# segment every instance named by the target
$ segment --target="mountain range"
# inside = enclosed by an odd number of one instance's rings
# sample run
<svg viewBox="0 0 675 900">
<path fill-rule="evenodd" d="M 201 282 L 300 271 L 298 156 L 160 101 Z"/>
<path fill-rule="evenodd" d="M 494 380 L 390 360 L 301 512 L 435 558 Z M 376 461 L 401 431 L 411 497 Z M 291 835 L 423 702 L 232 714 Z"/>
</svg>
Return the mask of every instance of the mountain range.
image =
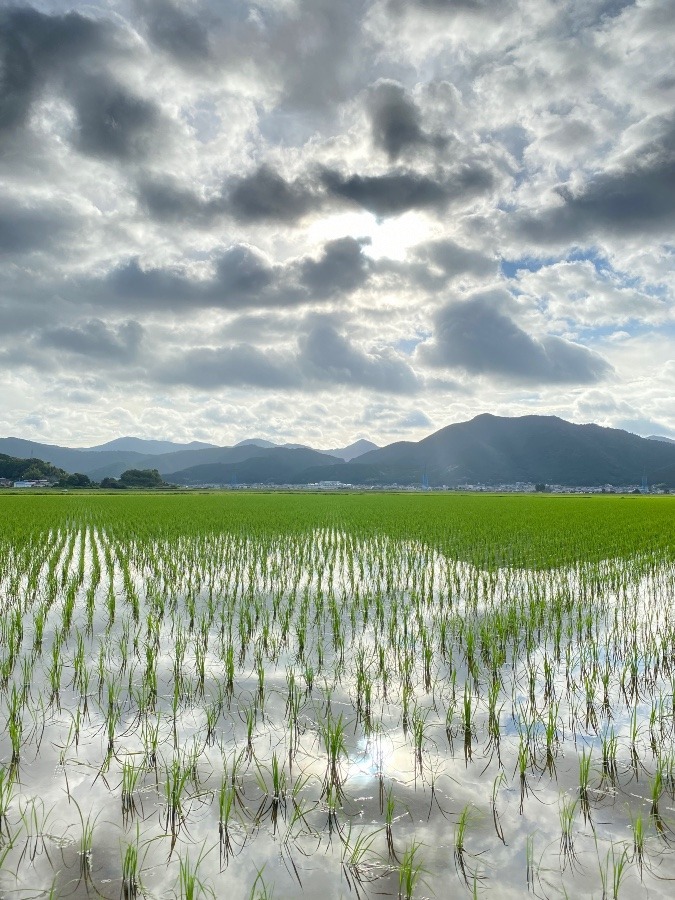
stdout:
<svg viewBox="0 0 675 900">
<path fill-rule="evenodd" d="M 469 483 L 491 485 L 527 482 L 583 486 L 610 484 L 618 487 L 639 484 L 645 475 L 649 483 L 675 488 L 675 443 L 666 439 L 643 438 L 625 431 L 591 424 L 577 425 L 553 416 L 500 417 L 484 413 L 467 422 L 452 424 L 417 442 L 399 441 L 380 448 L 365 440 L 337 450 L 321 451 L 298 444 L 277 445 L 262 439 L 251 438 L 231 447 L 221 447 L 195 442 L 185 445 L 123 437 L 98 447 L 74 449 L 34 443 L 14 438 L 0 439 L 0 452 L 16 457 L 38 457 L 68 471 L 85 473 L 94 480 L 118 476 L 128 468 L 156 468 L 166 481 L 181 485 L 228 484 L 309 484 L 327 480 L 357 485 L 403 485 L 456 486 Z"/>
<path fill-rule="evenodd" d="M 323 451 L 317 451 L 300 444 L 277 445 L 272 442 L 254 438 L 243 441 L 232 447 L 224 447 L 195 441 L 187 444 L 122 437 L 97 446 L 81 448 L 70 448 L 9 437 L 0 439 L 0 454 L 21 459 L 38 458 L 69 472 L 79 472 L 97 481 L 107 477 L 117 478 L 127 469 L 157 469 L 163 476 L 199 467 L 200 471 L 193 476 L 188 475 L 186 483 L 198 483 L 205 466 L 243 463 L 250 459 L 260 459 L 261 474 L 267 474 L 264 478 L 252 478 L 255 481 L 274 479 L 290 473 L 295 473 L 304 467 L 346 462 L 378 447 L 374 443 L 361 439 L 346 447 Z M 255 465 L 247 465 L 243 471 L 255 474 Z M 218 479 L 204 476 L 205 481 L 212 483 Z M 265 462 L 269 457 L 274 461 L 272 468 Z"/>
</svg>

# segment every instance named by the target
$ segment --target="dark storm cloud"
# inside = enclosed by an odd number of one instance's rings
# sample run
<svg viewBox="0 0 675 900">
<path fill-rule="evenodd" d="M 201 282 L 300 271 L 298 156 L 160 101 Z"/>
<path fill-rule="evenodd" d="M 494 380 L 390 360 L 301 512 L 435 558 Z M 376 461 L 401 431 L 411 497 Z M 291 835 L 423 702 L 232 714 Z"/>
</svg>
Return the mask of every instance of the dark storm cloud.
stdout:
<svg viewBox="0 0 675 900">
<path fill-rule="evenodd" d="M 60 75 L 89 56 L 111 48 L 113 41 L 113 30 L 110 25 L 92 20 L 75 12 L 60 15 L 50 16 L 28 7 L 17 7 L 0 12 L 0 132 L 12 130 L 26 122 L 33 101 L 37 98 L 49 79 Z"/>
<path fill-rule="evenodd" d="M 307 288 L 311 297 L 320 299 L 332 296 L 348 294 L 365 284 L 373 268 L 373 263 L 363 252 L 364 242 L 349 237 L 326 242 L 319 260 L 308 258 L 299 265 L 300 274 L 299 279 L 302 285 Z"/>
<path fill-rule="evenodd" d="M 420 386 L 416 375 L 408 365 L 398 358 L 384 355 L 370 355 L 355 347 L 330 321 L 316 323 L 299 341 L 300 355 L 299 360 L 301 368 L 306 375 L 319 381 L 365 388 L 396 394 L 414 393 Z"/>
<path fill-rule="evenodd" d="M 195 348 L 174 356 L 167 362 L 158 366 L 154 373 L 154 378 L 164 384 L 185 385 L 205 390 L 228 386 L 247 386 L 265 388 L 290 388 L 299 386 L 300 380 L 293 359 L 272 351 L 264 351 L 246 343 L 232 346 L 215 348 L 206 347 Z"/>
<path fill-rule="evenodd" d="M 600 356 L 583 347 L 555 337 L 534 338 L 528 334 L 508 316 L 496 309 L 491 298 L 477 297 L 466 301 L 447 304 L 436 315 L 433 341 L 419 346 L 419 357 L 428 364 L 439 367 L 461 368 L 471 374 L 484 374 L 504 377 L 510 381 L 522 381 L 536 384 L 595 383 L 610 372 L 610 367 Z"/>
<path fill-rule="evenodd" d="M 323 182 L 330 195 L 352 202 L 381 217 L 401 214 L 407 211 L 431 209 L 437 211 L 445 209 L 452 201 L 485 193 L 492 188 L 494 181 L 493 173 L 481 163 L 466 163 L 450 173 L 444 173 L 436 179 L 410 170 L 394 170 L 382 175 L 345 175 L 334 170 L 325 169 L 322 174 Z"/>
<path fill-rule="evenodd" d="M 81 152 L 97 157 L 131 161 L 142 158 L 149 152 L 154 134 L 160 122 L 159 111 L 155 104 L 129 92 L 120 85 L 103 78 L 89 78 L 77 88 L 73 99 L 77 120 L 74 136 L 74 144 Z"/>
<path fill-rule="evenodd" d="M 544 244 L 591 239 L 597 234 L 631 235 L 664 233 L 669 235 L 675 228 L 675 124 L 671 123 L 669 128 L 656 139 L 644 144 L 623 169 L 599 174 L 577 192 L 566 187 L 557 189 L 563 201 L 561 206 L 515 219 L 517 228 L 522 236 L 533 243 Z"/>
<path fill-rule="evenodd" d="M 51 248 L 73 232 L 77 223 L 77 218 L 69 208 L 63 208 L 52 203 L 30 204 L 21 203 L 17 199 L 0 197 L 0 256 L 7 254 L 18 254 Z"/>
<path fill-rule="evenodd" d="M 395 161 L 404 152 L 433 144 L 440 146 L 438 139 L 430 138 L 421 128 L 421 116 L 419 108 L 401 85 L 392 81 L 380 81 L 372 90 L 369 98 L 372 138 L 375 146 L 385 151 L 390 160 Z"/>
<path fill-rule="evenodd" d="M 140 17 L 140 24 L 152 43 L 181 62 L 192 63 L 203 63 L 210 55 L 210 43 L 206 17 L 194 15 L 169 0 L 135 0 L 135 7 Z"/>
<path fill-rule="evenodd" d="M 81 324 L 68 327 L 64 326 L 45 331 L 40 337 L 39 342 L 45 347 L 72 354 L 89 357 L 101 361 L 120 362 L 130 362 L 137 358 L 142 344 L 144 333 L 142 326 L 137 322 L 132 320 L 116 326 L 107 324 L 99 319 L 93 319 Z"/>
</svg>

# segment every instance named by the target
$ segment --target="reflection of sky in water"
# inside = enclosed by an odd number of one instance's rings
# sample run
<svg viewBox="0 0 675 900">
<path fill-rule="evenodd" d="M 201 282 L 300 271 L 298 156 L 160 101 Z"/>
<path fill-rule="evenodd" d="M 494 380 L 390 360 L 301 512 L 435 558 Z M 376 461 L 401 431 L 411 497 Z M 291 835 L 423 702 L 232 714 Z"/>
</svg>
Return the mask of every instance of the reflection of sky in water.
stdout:
<svg viewBox="0 0 675 900">
<path fill-rule="evenodd" d="M 630 818 L 641 811 L 648 831 L 648 849 L 660 876 L 673 876 L 673 862 L 649 818 L 649 779 L 654 763 L 647 726 L 652 704 L 644 686 L 637 705 L 639 772 L 635 781 L 628 763 L 632 707 L 620 698 L 617 676 L 610 685 L 611 722 L 599 714 L 597 733 L 582 724 L 584 689 L 581 678 L 585 647 L 575 645 L 552 673 L 555 690 L 562 697 L 569 677 L 579 708 L 573 730 L 569 703 L 564 699 L 559 710 L 562 738 L 553 775 L 542 768 L 544 665 L 552 650 L 543 640 L 530 649 L 529 664 L 536 672 L 534 691 L 540 717 L 529 730 L 539 758 L 528 764 L 522 813 L 517 754 L 530 700 L 527 666 L 519 659 L 502 667 L 503 688 L 500 694 L 501 755 L 506 781 L 496 787 L 496 806 L 507 844 L 498 839 L 492 812 L 492 792 L 500 770 L 496 757 L 489 758 L 485 684 L 473 698 L 472 759 L 465 760 L 460 715 L 467 663 L 456 652 L 457 704 L 451 726 L 452 753 L 444 724 L 451 686 L 434 642 L 433 697 L 421 684 L 421 659 L 416 655 L 409 719 L 416 705 L 425 717 L 421 767 L 415 757 L 409 721 L 404 734 L 399 686 L 394 682 L 387 701 L 374 690 L 371 734 L 355 719 L 356 657 L 359 652 L 371 677 L 378 671 L 373 601 L 367 626 L 346 624 L 346 663 L 339 683 L 325 685 L 318 676 L 311 696 L 296 652 L 295 627 L 303 595 L 375 597 L 379 591 L 397 599 L 400 626 L 433 628 L 442 605 L 477 627 L 503 605 L 524 602 L 533 591 L 545 602 L 583 595 L 584 572 L 572 570 L 540 574 L 515 569 L 484 573 L 423 547 L 380 538 L 373 554 L 367 545 L 331 534 L 332 567 L 316 552 L 308 574 L 280 543 L 250 568 L 241 562 L 257 553 L 254 539 L 224 536 L 209 537 L 217 563 L 198 585 L 189 573 L 191 544 L 156 546 L 156 564 L 129 564 L 142 609 L 138 624 L 133 622 L 119 565 L 115 570 L 116 622 L 110 641 L 104 638 L 108 581 L 103 551 L 106 535 L 96 537 L 103 574 L 95 595 L 89 711 L 77 748 L 68 737 L 79 695 L 70 685 L 76 628 L 84 633 L 87 580 L 92 570 L 90 539 L 86 544 L 85 582 L 78 590 L 72 630 L 63 643 L 62 711 L 47 710 L 49 646 L 61 619 L 62 593 L 49 611 L 42 659 L 36 663 L 27 718 L 45 724 L 38 755 L 36 729 L 22 753 L 20 798 L 40 797 L 48 814 L 44 842 L 29 868 L 22 862 L 18 882 L 11 878 L 31 833 L 18 840 L 0 882 L 8 892 L 48 889 L 59 868 L 58 896 L 86 896 L 86 885 L 78 884 L 82 822 L 78 810 L 95 820 L 92 874 L 103 894 L 119 897 L 120 850 L 140 820 L 146 856 L 146 880 L 152 897 L 173 896 L 180 856 L 201 860 L 200 873 L 220 896 L 247 898 L 260 866 L 278 898 L 300 895 L 296 869 L 306 896 L 346 897 L 348 890 L 342 867 L 348 823 L 376 832 L 384 824 L 379 795 L 392 789 L 395 802 L 393 837 L 397 852 L 419 839 L 428 877 L 420 893 L 447 896 L 449 883 L 455 891 L 454 830 L 461 809 L 470 806 L 466 863 L 487 893 L 506 898 L 524 896 L 527 838 L 533 834 L 537 884 L 545 897 L 578 891 L 601 896 L 600 872 L 615 842 L 631 842 Z M 227 703 L 222 693 L 225 669 L 215 633 L 209 638 L 204 694 L 179 705 L 174 749 L 171 710 L 176 627 L 167 618 L 160 628 L 160 650 L 156 658 L 161 716 L 158 783 L 153 772 L 142 774 L 136 821 L 122 823 L 120 793 L 122 763 L 142 753 L 134 704 L 127 689 L 139 686 L 145 660 L 130 651 L 128 670 L 121 672 L 119 638 L 127 626 L 130 643 L 139 628 L 142 641 L 154 591 L 176 601 L 176 621 L 188 630 L 187 593 L 193 596 L 198 616 L 212 593 L 234 605 L 252 595 L 262 596 L 269 610 L 279 584 L 284 604 L 294 583 L 296 596 L 288 643 L 276 647 L 274 664 L 265 659 L 265 705 L 260 709 L 252 650 L 262 631 L 258 621 L 241 667 L 237 658 L 235 695 Z M 246 710 L 256 709 L 252 745 L 266 781 L 273 751 L 282 760 L 290 792 L 296 779 L 308 779 L 297 792 L 312 828 L 290 826 L 293 806 L 289 798 L 274 827 L 267 811 L 256 820 L 257 809 L 268 809 L 253 760 L 244 759 L 239 782 L 249 812 L 231 826 L 237 854 L 221 872 L 216 797 L 223 775 L 246 745 Z M 665 569 L 629 582 L 626 595 L 603 587 L 597 631 L 599 666 L 605 662 L 605 623 L 634 609 L 637 675 L 642 676 L 651 634 L 669 634 L 672 573 Z M 165 836 L 164 768 L 204 733 L 208 705 L 223 701 L 213 744 L 200 751 L 198 785 L 188 785 L 187 818 L 169 860 L 170 837 Z M 338 813 L 339 828 L 331 834 L 322 785 L 327 762 L 317 725 L 326 715 L 328 696 L 333 716 L 345 714 L 347 757 L 339 762 L 346 789 Z M 578 753 L 591 748 L 594 833 L 577 808 L 574 823 L 577 870 L 560 858 L 560 796 L 578 797 Z M 95 671 L 99 640 L 104 640 L 106 677 L 115 676 L 122 687 L 115 756 L 106 771 L 99 771 L 105 754 L 105 689 L 99 701 Z M 619 791 L 600 785 L 601 738 L 611 724 L 618 739 Z M 286 699 L 291 669 L 302 696 L 297 754 L 290 769 L 287 753 L 290 731 Z M 387 849 L 381 832 L 372 845 L 384 879 L 362 886 L 368 897 L 386 889 L 397 893 L 397 877 L 386 869 Z M 643 887 L 632 867 L 621 896 L 670 897 L 669 884 L 650 877 Z M 195 684 L 195 636 L 189 636 L 183 667 L 188 686 Z M 412 592 L 425 584 L 429 594 L 416 617 L 409 608 Z M 650 689 L 670 701 L 673 689 L 665 672 Z M 326 671 L 333 667 L 329 622 L 323 635 Z M 76 575 L 81 547 L 77 538 L 66 581 Z M 309 624 L 308 656 L 316 668 L 316 632 Z M 0 734 L 0 758 L 5 765 L 10 751 L 6 731 Z M 32 623 L 27 615 L 24 652 L 30 649 Z M 347 545 L 363 559 L 363 573 L 347 552 Z M 663 797 L 664 817 L 673 816 L 671 797 Z M 279 618 L 270 618 L 272 638 L 278 640 Z M 0 576 L 0 597 L 9 589 L 8 576 Z M 161 557 L 171 560 L 176 577 L 171 579 Z M 325 536 L 318 532 L 307 542 L 320 547 Z M 41 591 L 46 590 L 46 566 L 42 566 Z M 237 615 L 232 630 L 238 655 Z M 18 803 L 10 812 L 18 822 Z"/>
</svg>

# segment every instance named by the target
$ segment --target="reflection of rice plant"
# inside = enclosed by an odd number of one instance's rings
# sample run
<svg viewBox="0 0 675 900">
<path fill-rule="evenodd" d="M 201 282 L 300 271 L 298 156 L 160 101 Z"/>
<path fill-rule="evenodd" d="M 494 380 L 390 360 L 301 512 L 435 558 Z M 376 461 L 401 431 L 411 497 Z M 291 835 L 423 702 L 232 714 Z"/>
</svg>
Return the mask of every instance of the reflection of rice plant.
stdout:
<svg viewBox="0 0 675 900">
<path fill-rule="evenodd" d="M 12 769 L 6 769 L 0 766 L 0 835 L 7 834 L 8 824 L 7 814 L 15 794 L 14 781 Z"/>
<path fill-rule="evenodd" d="M 396 801 L 393 792 L 393 785 L 390 785 L 386 798 L 385 813 L 385 831 L 388 851 L 390 858 L 397 859 L 394 845 L 392 828 L 393 824 L 396 805 Z"/>
<path fill-rule="evenodd" d="M 568 862 L 573 865 L 576 859 L 574 847 L 574 821 L 578 800 L 573 799 L 565 794 L 560 797 L 560 809 L 559 809 L 561 829 L 560 848 L 563 861 L 563 868 L 565 868 Z"/>
</svg>

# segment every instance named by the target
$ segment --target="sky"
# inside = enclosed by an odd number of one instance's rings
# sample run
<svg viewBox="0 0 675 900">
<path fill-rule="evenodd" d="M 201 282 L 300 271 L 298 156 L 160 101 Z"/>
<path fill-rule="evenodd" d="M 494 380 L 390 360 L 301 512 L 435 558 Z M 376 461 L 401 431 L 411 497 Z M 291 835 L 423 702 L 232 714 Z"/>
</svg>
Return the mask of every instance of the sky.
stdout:
<svg viewBox="0 0 675 900">
<path fill-rule="evenodd" d="M 379 444 L 419 438 L 484 411 L 506 416 L 540 414 L 675 437 L 675 4 L 672 0 L 347 0 L 104 0 L 87 4 L 53 0 L 13 6 L 0 4 L 0 435 L 82 447 L 123 435 L 228 444 L 253 436 L 333 448 L 365 436 Z"/>
</svg>

